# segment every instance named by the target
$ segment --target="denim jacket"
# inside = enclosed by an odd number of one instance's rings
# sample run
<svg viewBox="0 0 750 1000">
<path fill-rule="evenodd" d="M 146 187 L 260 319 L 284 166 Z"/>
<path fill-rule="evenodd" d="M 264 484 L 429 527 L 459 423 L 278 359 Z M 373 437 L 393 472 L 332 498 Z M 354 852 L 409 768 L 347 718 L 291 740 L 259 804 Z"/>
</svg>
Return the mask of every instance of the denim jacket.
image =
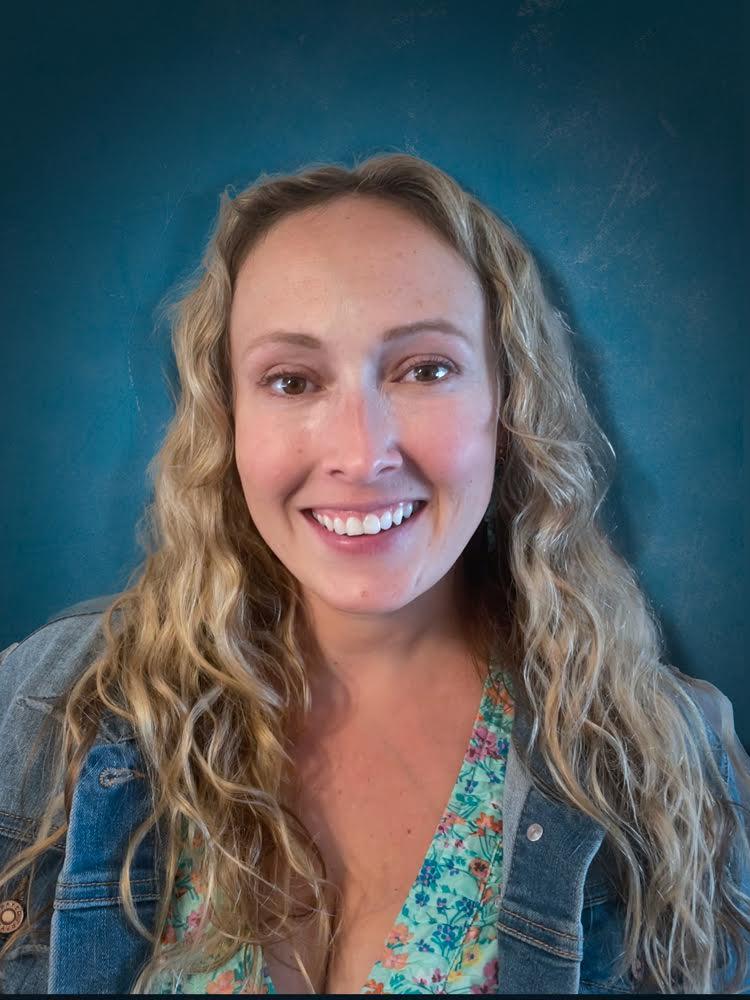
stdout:
<svg viewBox="0 0 750 1000">
<path fill-rule="evenodd" d="M 649 982 L 628 974 L 615 979 L 612 969 L 623 947 L 624 911 L 612 875 L 611 855 L 602 827 L 584 814 L 542 793 L 522 764 L 514 744 L 527 745 L 531 720 L 520 710 L 515 716 L 503 796 L 504 876 L 497 917 L 500 966 L 499 994 L 594 994 L 655 992 Z M 130 926 L 120 901 L 119 874 L 129 836 L 149 812 L 149 792 L 135 736 L 121 719 L 105 717 L 75 787 L 65 842 L 47 851 L 31 883 L 33 911 L 47 904 L 49 911 L 38 927 L 0 962 L 0 993 L 127 994 L 148 957 L 150 944 Z M 54 702 L 103 648 L 100 619 L 113 597 L 103 597 L 67 608 L 23 640 L 0 653 L 0 868 L 31 840 L 51 789 L 50 742 L 35 745 L 43 718 L 50 714 Z M 131 870 L 134 904 L 141 920 L 152 928 L 163 883 L 158 836 L 152 831 L 138 850 Z M 734 802 L 747 794 L 745 760 L 732 726 L 720 737 L 691 687 L 721 773 Z M 0 911 L 14 900 L 13 914 L 26 906 L 25 882 L 22 876 L 0 890 Z M 551 787 L 550 776 L 537 749 L 529 764 L 536 777 Z M 737 966 L 734 953 L 729 967 L 717 978 L 715 992 L 720 993 Z M 744 892 L 750 893 L 750 871 L 744 866 L 740 878 Z M 698 683 L 714 697 L 728 701 L 712 684 Z M 750 994 L 750 976 L 739 991 Z M 25 785 L 21 780 L 27 764 L 30 768 Z"/>
</svg>

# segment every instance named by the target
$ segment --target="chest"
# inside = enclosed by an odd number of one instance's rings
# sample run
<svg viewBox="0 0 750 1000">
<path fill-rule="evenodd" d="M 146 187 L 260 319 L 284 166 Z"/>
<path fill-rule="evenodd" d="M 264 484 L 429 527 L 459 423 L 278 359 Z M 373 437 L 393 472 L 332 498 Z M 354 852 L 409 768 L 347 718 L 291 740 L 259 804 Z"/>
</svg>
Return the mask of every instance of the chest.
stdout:
<svg viewBox="0 0 750 1000">
<path fill-rule="evenodd" d="M 331 740 L 304 742 L 299 745 L 297 775 L 288 803 L 313 836 L 325 861 L 327 878 L 335 885 L 340 896 L 329 903 L 336 913 L 337 933 L 329 956 L 321 953 L 320 945 L 301 936 L 294 940 L 318 993 L 359 993 L 375 963 L 383 957 L 385 941 L 419 872 L 454 787 L 472 733 L 479 700 L 478 688 L 452 713 L 449 724 L 425 709 L 421 721 L 414 719 L 411 728 L 381 726 L 377 733 L 351 729 Z M 272 981 L 279 992 L 310 993 L 295 962 L 290 941 L 264 950 L 264 955 Z"/>
</svg>

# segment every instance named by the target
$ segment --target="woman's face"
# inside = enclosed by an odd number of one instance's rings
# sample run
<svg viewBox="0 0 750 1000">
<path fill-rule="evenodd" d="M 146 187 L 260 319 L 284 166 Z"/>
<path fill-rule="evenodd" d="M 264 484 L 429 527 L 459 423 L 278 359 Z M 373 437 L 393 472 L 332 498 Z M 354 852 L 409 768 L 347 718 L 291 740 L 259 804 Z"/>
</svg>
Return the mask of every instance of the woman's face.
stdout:
<svg viewBox="0 0 750 1000">
<path fill-rule="evenodd" d="M 246 258 L 238 274 L 230 319 L 230 343 L 235 395 L 235 458 L 250 516 L 269 547 L 300 583 L 304 592 L 332 609 L 368 615 L 397 611 L 431 590 L 450 573 L 480 523 L 491 495 L 496 450 L 497 410 L 483 293 L 475 276 L 458 255 L 405 210 L 373 198 L 350 196 L 288 217 L 276 225 Z M 416 517 L 375 536 L 361 536 L 350 545 L 324 533 L 308 513 L 311 508 L 341 514 L 343 524 L 351 507 L 382 508 L 394 501 L 414 498 L 427 501 Z M 409 335 L 386 337 L 387 330 L 419 322 L 425 327 Z M 280 331 L 306 334 L 310 343 L 292 343 L 271 337 Z M 431 320 L 453 324 L 463 337 L 426 323 Z"/>
</svg>

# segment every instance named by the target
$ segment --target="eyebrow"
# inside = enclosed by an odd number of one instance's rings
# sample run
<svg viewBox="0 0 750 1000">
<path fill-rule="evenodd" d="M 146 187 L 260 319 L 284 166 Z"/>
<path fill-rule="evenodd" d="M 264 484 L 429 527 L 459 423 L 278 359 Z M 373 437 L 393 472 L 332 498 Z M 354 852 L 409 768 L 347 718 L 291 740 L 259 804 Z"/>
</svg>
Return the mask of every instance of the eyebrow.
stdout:
<svg viewBox="0 0 750 1000">
<path fill-rule="evenodd" d="M 471 338 L 462 330 L 450 321 L 442 318 L 417 321 L 392 327 L 385 330 L 381 339 L 386 343 L 413 335 L 426 330 L 442 332 L 464 340 L 467 344 L 471 345 Z M 253 340 L 243 352 L 243 358 L 262 346 L 269 343 L 285 343 L 312 349 L 326 349 L 325 343 L 310 333 L 276 330 Z"/>
</svg>

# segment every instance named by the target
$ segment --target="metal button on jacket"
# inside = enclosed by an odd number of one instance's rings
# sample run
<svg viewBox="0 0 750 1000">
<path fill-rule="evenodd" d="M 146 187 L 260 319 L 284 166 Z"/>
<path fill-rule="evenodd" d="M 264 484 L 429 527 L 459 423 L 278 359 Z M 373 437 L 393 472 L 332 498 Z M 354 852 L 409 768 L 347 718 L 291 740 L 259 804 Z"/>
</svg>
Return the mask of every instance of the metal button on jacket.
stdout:
<svg viewBox="0 0 750 1000">
<path fill-rule="evenodd" d="M 542 837 L 543 831 L 543 827 L 537 823 L 533 823 L 527 828 L 526 835 L 529 841 L 538 841 Z"/>
<path fill-rule="evenodd" d="M 14 932 L 22 923 L 25 915 L 23 908 L 19 902 L 15 900 L 5 900 L 0 903 L 0 933 L 7 934 Z"/>
</svg>

